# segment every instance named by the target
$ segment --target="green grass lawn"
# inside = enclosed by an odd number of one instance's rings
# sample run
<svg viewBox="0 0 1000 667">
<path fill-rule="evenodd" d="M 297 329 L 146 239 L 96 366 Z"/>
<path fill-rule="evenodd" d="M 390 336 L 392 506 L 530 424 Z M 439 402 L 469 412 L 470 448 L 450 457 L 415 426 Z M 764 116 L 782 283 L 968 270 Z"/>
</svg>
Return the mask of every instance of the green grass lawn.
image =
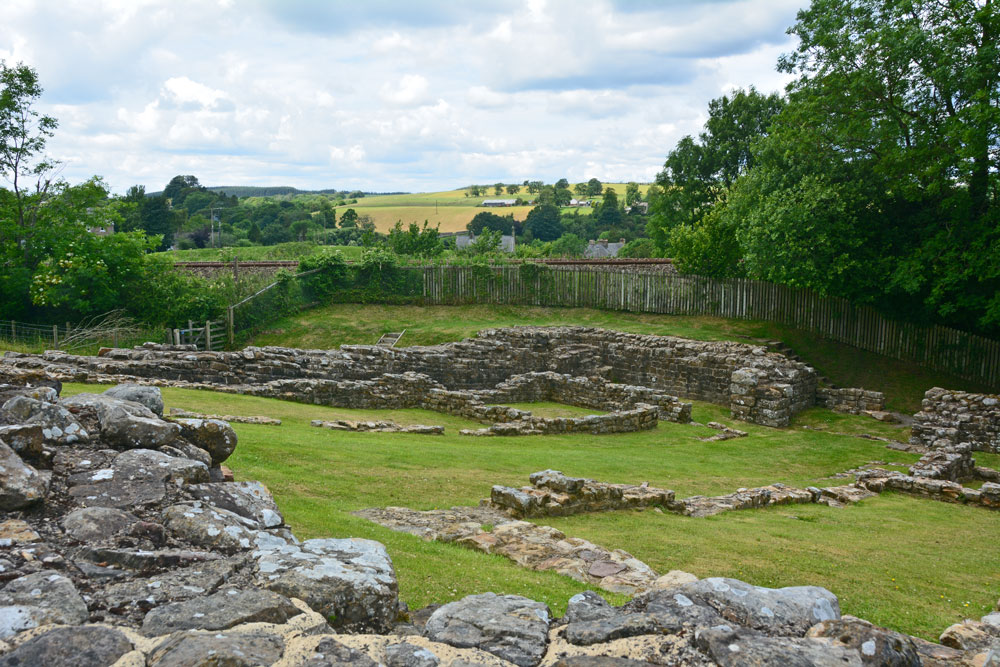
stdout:
<svg viewBox="0 0 1000 667">
<path fill-rule="evenodd" d="M 402 306 L 338 304 L 308 310 L 272 323 L 266 332 L 255 337 L 251 344 L 328 349 L 347 343 L 374 344 L 384 332 L 407 330 L 399 346 L 426 345 L 460 340 L 486 328 L 526 325 L 576 325 L 600 327 L 636 333 L 680 336 L 700 340 L 730 340 L 748 342 L 772 339 L 785 341 L 805 360 L 839 386 L 859 387 L 886 392 L 888 408 L 909 414 L 918 411 L 925 391 L 934 386 L 971 391 L 990 391 L 987 387 L 941 372 L 931 371 L 916 364 L 896 360 L 845 345 L 822 340 L 809 333 L 765 322 L 734 320 L 710 317 L 628 313 L 593 309 L 482 305 L 464 306 Z"/>
<path fill-rule="evenodd" d="M 283 420 L 281 427 L 233 424 L 241 441 L 228 463 L 239 479 L 259 479 L 269 487 L 299 538 L 363 536 L 385 542 L 398 572 L 401 598 L 413 608 L 481 592 L 516 593 L 547 602 L 561 614 L 569 597 L 587 587 L 561 575 L 526 571 L 505 559 L 397 533 L 351 515 L 352 510 L 393 505 L 427 509 L 473 504 L 488 496 L 492 484 L 523 486 L 532 472 L 548 468 L 605 481 L 649 484 L 674 489 L 679 495 L 716 494 L 780 481 L 798 486 L 828 484 L 832 474 L 876 460 L 910 464 L 918 457 L 886 449 L 879 443 L 833 432 L 901 436 L 901 428 L 817 409 L 804 412 L 791 428 L 775 429 L 731 422 L 724 407 L 695 403 L 695 421 L 722 421 L 748 431 L 749 437 L 720 442 L 698 440 L 716 432 L 706 427 L 661 423 L 656 430 L 627 434 L 474 438 L 456 435 L 460 428 L 478 428 L 480 424 L 438 413 L 418 410 L 364 411 L 331 408 L 215 392 L 164 388 L 166 406 L 204 412 L 277 417 Z M 661 571 L 683 569 L 701 576 L 734 576 L 762 586 L 820 584 L 840 595 L 843 611 L 934 640 L 951 622 L 986 613 L 1000 593 L 1000 558 L 992 536 L 1000 534 L 1000 513 L 886 494 L 853 507 L 792 506 L 760 511 L 731 512 L 704 520 L 651 511 L 606 513 L 544 520 L 572 536 L 583 537 L 609 548 L 623 548 Z M 308 426 L 311 419 L 391 419 L 402 424 L 444 424 L 446 436 L 337 432 Z M 66 384 L 65 395 L 92 389 L 86 385 Z M 534 412 L 566 409 L 555 404 L 534 404 Z"/>
</svg>

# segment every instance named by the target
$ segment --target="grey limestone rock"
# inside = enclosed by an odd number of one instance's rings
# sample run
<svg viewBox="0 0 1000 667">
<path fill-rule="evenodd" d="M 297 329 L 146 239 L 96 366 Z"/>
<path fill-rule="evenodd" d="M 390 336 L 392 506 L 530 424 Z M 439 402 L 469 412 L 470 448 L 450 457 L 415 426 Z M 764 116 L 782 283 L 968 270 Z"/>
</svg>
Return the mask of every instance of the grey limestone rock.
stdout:
<svg viewBox="0 0 1000 667">
<path fill-rule="evenodd" d="M 230 456 L 237 446 L 237 437 L 235 432 L 228 423 L 217 419 L 177 419 L 176 423 L 180 425 L 183 437 L 192 444 L 208 452 L 214 465 L 219 465 Z"/>
<path fill-rule="evenodd" d="M 563 634 L 567 641 L 576 645 L 587 646 L 604 643 L 617 639 L 642 635 L 663 634 L 675 634 L 683 629 L 683 625 L 675 616 L 667 614 L 634 613 L 617 615 L 610 618 L 570 623 L 565 629 Z"/>
<path fill-rule="evenodd" d="M 62 405 L 76 409 L 93 411 L 98 423 L 102 440 L 118 448 L 125 449 L 141 448 L 146 449 L 154 449 L 171 443 L 179 436 L 180 429 L 177 425 L 164 421 L 142 404 L 121 400 L 105 394 L 82 393 L 64 400 Z"/>
<path fill-rule="evenodd" d="M 923 664 L 916 646 L 910 637 L 901 633 L 876 626 L 866 621 L 848 616 L 838 620 L 821 622 L 809 630 L 806 636 L 828 638 L 846 647 L 856 649 L 859 653 L 864 664 L 873 667 L 879 666 L 890 667 L 919 667 Z"/>
<path fill-rule="evenodd" d="M 44 499 L 48 491 L 49 480 L 24 461 L 4 442 L 0 440 L 0 510 L 8 511 L 21 509 Z"/>
<path fill-rule="evenodd" d="M 41 455 L 44 442 L 43 428 L 37 424 L 20 424 L 14 425 L 0 426 L 0 441 L 4 442 L 20 456 L 35 457 Z"/>
<path fill-rule="evenodd" d="M 386 661 L 387 667 L 437 667 L 440 663 L 440 659 L 429 649 L 406 642 L 386 646 Z"/>
<path fill-rule="evenodd" d="M 259 525 L 255 522 L 223 509 L 207 505 L 199 501 L 195 501 L 173 505 L 165 509 L 162 515 L 163 524 L 173 535 L 193 545 L 227 553 L 256 548 L 263 550 L 279 549 L 287 545 L 287 541 L 276 535 L 259 530 Z"/>
<path fill-rule="evenodd" d="M 0 657 L 0 667 L 25 667 L 71 665 L 75 667 L 108 667 L 134 648 L 130 640 L 120 631 L 112 628 L 99 626 L 81 626 L 83 627 L 56 628 L 29 640 L 10 652 Z"/>
<path fill-rule="evenodd" d="M 198 597 L 185 601 L 162 605 L 148 612 L 143 620 L 142 633 L 148 636 L 157 636 L 183 630 L 224 630 L 243 623 L 260 622 L 280 624 L 301 613 L 287 598 L 274 592 L 257 589 L 244 590 L 226 589 L 205 597 Z"/>
<path fill-rule="evenodd" d="M 132 548 L 110 548 L 87 546 L 81 546 L 71 551 L 69 555 L 71 559 L 124 568 L 139 573 L 150 573 L 165 568 L 182 567 L 210 561 L 222 560 L 222 556 L 213 552 L 171 548 L 170 549 L 148 550 Z"/>
<path fill-rule="evenodd" d="M 21 631 L 49 623 L 57 623 L 72 625 L 84 623 L 88 618 L 87 606 L 69 578 L 49 570 L 20 577 L 10 582 L 0 593 L 0 639 L 5 639 Z"/>
<path fill-rule="evenodd" d="M 239 570 L 244 563 L 243 559 L 231 558 L 198 563 L 183 568 L 109 585 L 100 595 L 107 608 L 118 611 L 126 611 L 133 608 L 148 609 L 165 603 L 182 601 L 212 594 Z"/>
<path fill-rule="evenodd" d="M 240 481 L 242 482 L 215 483 L 192 485 L 187 488 L 188 492 L 195 497 L 219 508 L 233 512 L 245 518 L 255 521 L 265 528 L 279 527 L 283 522 L 283 518 L 271 494 L 262 483 L 254 481 Z"/>
<path fill-rule="evenodd" d="M 365 654 L 336 641 L 333 637 L 326 637 L 317 644 L 313 652 L 301 662 L 301 667 L 376 667 L 376 663 Z"/>
<path fill-rule="evenodd" d="M 595 592 L 589 590 L 572 596 L 568 601 L 566 613 L 562 620 L 567 623 L 586 621 L 591 621 L 607 619 L 621 612 L 609 604 L 605 599 Z"/>
<path fill-rule="evenodd" d="M 634 660 L 628 658 L 601 656 L 570 656 L 559 659 L 553 663 L 553 667 L 647 667 L 653 664 L 648 662 Z"/>
<path fill-rule="evenodd" d="M 148 657 L 148 667 L 257 667 L 263 665 L 270 665 L 280 659 L 284 651 L 284 642 L 279 636 L 265 632 L 241 634 L 231 633 L 215 633 L 205 634 L 192 631 L 186 631 L 173 634 L 157 646 Z"/>
<path fill-rule="evenodd" d="M 812 626 L 819 622 L 839 619 L 841 615 L 837 597 L 826 589 L 812 586 L 790 587 L 775 589 L 754 586 L 735 579 L 725 578 L 708 578 L 682 586 L 675 591 L 691 597 L 703 600 L 727 620 L 770 635 L 801 636 Z"/>
<path fill-rule="evenodd" d="M 817 638 L 777 637 L 762 635 L 746 629 L 736 630 L 724 626 L 700 630 L 697 635 L 696 644 L 721 667 L 787 667 L 791 665 L 798 667 L 860 667 L 864 664 L 857 650 L 838 645 L 827 639 Z"/>
<path fill-rule="evenodd" d="M 97 507 L 89 507 L 75 510 L 66 515 L 62 522 L 63 528 L 67 535 L 81 542 L 95 542 L 110 538 L 124 531 L 139 520 L 135 515 L 115 508 Z"/>
<path fill-rule="evenodd" d="M 67 408 L 48 401 L 21 395 L 10 399 L 3 405 L 2 411 L 21 424 L 35 424 L 42 427 L 45 441 L 56 444 L 69 444 L 88 440 L 90 435 Z"/>
<path fill-rule="evenodd" d="M 466 596 L 460 600 L 444 605 L 432 614 L 426 625 L 425 634 L 429 639 L 461 648 L 476 648 L 488 652 L 522 667 L 532 667 L 540 662 L 546 651 L 547 637 L 551 616 L 547 605 L 516 595 L 497 595 L 493 593 Z"/>
<path fill-rule="evenodd" d="M 395 619 L 398 601 L 398 589 L 394 568 L 383 544 L 370 540 L 352 538 L 348 539 L 314 539 L 303 542 L 301 546 L 289 545 L 277 551 L 261 552 L 258 557 L 256 578 L 259 584 L 288 597 L 302 599 L 314 610 L 326 617 L 333 627 L 353 632 L 387 632 Z"/>
<path fill-rule="evenodd" d="M 166 500 L 168 485 L 179 487 L 187 484 L 208 481 L 208 469 L 204 464 L 185 458 L 172 457 L 164 453 L 146 449 L 133 449 L 117 455 L 108 467 L 73 475 L 69 480 L 71 487 L 69 492 L 79 505 L 126 508 L 157 504 Z"/>
<path fill-rule="evenodd" d="M 145 386 L 132 384 L 122 384 L 111 388 L 103 392 L 104 395 L 118 399 L 138 403 L 142 405 L 159 417 L 163 417 L 164 404 L 161 392 L 158 387 Z"/>
</svg>

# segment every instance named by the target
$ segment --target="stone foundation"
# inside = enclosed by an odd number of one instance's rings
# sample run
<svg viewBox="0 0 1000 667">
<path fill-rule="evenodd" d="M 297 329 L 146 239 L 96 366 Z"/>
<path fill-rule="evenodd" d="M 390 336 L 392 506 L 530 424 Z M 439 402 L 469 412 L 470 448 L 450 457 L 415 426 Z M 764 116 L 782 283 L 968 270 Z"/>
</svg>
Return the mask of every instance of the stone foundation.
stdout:
<svg viewBox="0 0 1000 667">
<path fill-rule="evenodd" d="M 602 397 L 584 387 L 564 386 L 559 390 L 576 395 L 583 405 L 605 409 L 608 402 L 639 401 L 660 406 L 662 419 L 687 420 L 676 399 L 663 403 L 657 396 L 679 396 L 726 405 L 738 419 L 771 426 L 786 426 L 794 414 L 816 403 L 816 372 L 810 367 L 759 346 L 729 342 L 701 342 L 672 337 L 631 334 L 583 327 L 517 327 L 482 331 L 474 338 L 436 346 L 401 348 L 344 345 L 338 350 L 299 350 L 279 347 L 247 348 L 238 352 L 199 352 L 151 343 L 131 350 L 113 349 L 98 357 L 80 357 L 53 350 L 42 355 L 6 354 L 2 366 L 31 371 L 45 370 L 57 376 L 78 381 L 170 380 L 213 385 L 259 385 L 278 380 L 370 381 L 388 375 L 417 373 L 450 390 L 493 390 L 508 394 L 556 391 L 551 379 L 528 379 L 525 386 L 497 387 L 519 375 L 549 372 L 568 377 L 600 378 L 607 384 Z"/>
<path fill-rule="evenodd" d="M 885 397 L 883 393 L 856 388 L 817 388 L 816 393 L 816 405 L 839 412 L 858 415 L 868 412 L 882 412 L 885 408 Z"/>
<path fill-rule="evenodd" d="M 923 400 L 921 411 L 914 415 L 910 443 L 930 449 L 944 449 L 958 443 L 969 443 L 974 451 L 1000 453 L 1000 396 L 953 391 L 935 387 L 927 391 Z"/>
</svg>

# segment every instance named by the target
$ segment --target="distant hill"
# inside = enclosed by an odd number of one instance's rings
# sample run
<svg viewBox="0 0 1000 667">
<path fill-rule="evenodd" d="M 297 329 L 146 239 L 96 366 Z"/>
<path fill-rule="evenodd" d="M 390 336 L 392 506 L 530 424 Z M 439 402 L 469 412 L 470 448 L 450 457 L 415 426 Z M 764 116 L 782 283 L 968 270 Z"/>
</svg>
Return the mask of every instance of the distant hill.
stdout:
<svg viewBox="0 0 1000 667">
<path fill-rule="evenodd" d="M 247 197 L 263 197 L 279 195 L 318 194 L 324 194 L 335 195 L 342 192 L 336 189 L 308 190 L 301 190 L 297 188 L 289 186 L 210 186 L 206 188 L 211 192 L 222 193 L 228 196 L 236 196 L 240 198 Z"/>
<path fill-rule="evenodd" d="M 208 186 L 207 190 L 218 193 L 222 193 L 228 196 L 236 196 L 240 198 L 249 197 L 263 197 L 283 195 L 297 195 L 320 194 L 346 197 L 349 195 L 354 196 L 357 191 L 338 190 L 334 188 L 315 190 L 303 190 L 289 186 Z M 363 192 L 364 196 L 392 194 L 409 194 L 404 192 L 381 193 L 373 192 Z"/>
</svg>

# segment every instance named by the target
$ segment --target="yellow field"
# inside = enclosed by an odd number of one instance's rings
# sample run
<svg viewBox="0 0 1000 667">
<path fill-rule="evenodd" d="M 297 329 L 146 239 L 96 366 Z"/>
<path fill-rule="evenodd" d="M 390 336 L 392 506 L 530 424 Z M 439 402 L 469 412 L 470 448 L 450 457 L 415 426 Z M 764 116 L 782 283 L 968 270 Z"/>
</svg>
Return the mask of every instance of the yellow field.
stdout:
<svg viewBox="0 0 1000 667">
<path fill-rule="evenodd" d="M 502 215 L 513 214 L 516 219 L 524 220 L 531 206 L 503 208 L 486 208 L 479 206 L 485 199 L 514 199 L 518 197 L 525 199 L 534 198 L 524 188 L 516 195 L 491 195 L 476 197 L 466 197 L 463 189 L 449 191 L 395 195 L 378 195 L 365 197 L 355 204 L 338 207 L 342 210 L 353 207 L 359 214 L 366 214 L 372 217 L 378 231 L 386 232 L 399 221 L 406 225 L 413 221 L 422 224 L 425 220 L 432 226 L 438 223 L 440 232 L 462 231 L 477 213 L 486 210 Z M 613 187 L 620 198 L 624 197 L 626 183 L 607 183 L 604 188 Z M 644 197 L 649 188 L 649 184 L 640 184 L 640 192 Z"/>
<path fill-rule="evenodd" d="M 397 221 L 402 221 L 405 228 L 411 221 L 421 224 L 426 220 L 430 226 L 439 225 L 439 232 L 453 232 L 465 230 L 467 225 L 478 212 L 491 211 L 501 215 L 513 213 L 516 219 L 523 221 L 532 207 L 525 206 L 493 209 L 473 206 L 434 206 L 433 201 L 429 204 L 404 206 L 372 206 L 363 204 L 366 198 L 351 206 L 360 214 L 367 214 L 373 218 L 377 231 L 385 233 L 389 231 Z"/>
</svg>

